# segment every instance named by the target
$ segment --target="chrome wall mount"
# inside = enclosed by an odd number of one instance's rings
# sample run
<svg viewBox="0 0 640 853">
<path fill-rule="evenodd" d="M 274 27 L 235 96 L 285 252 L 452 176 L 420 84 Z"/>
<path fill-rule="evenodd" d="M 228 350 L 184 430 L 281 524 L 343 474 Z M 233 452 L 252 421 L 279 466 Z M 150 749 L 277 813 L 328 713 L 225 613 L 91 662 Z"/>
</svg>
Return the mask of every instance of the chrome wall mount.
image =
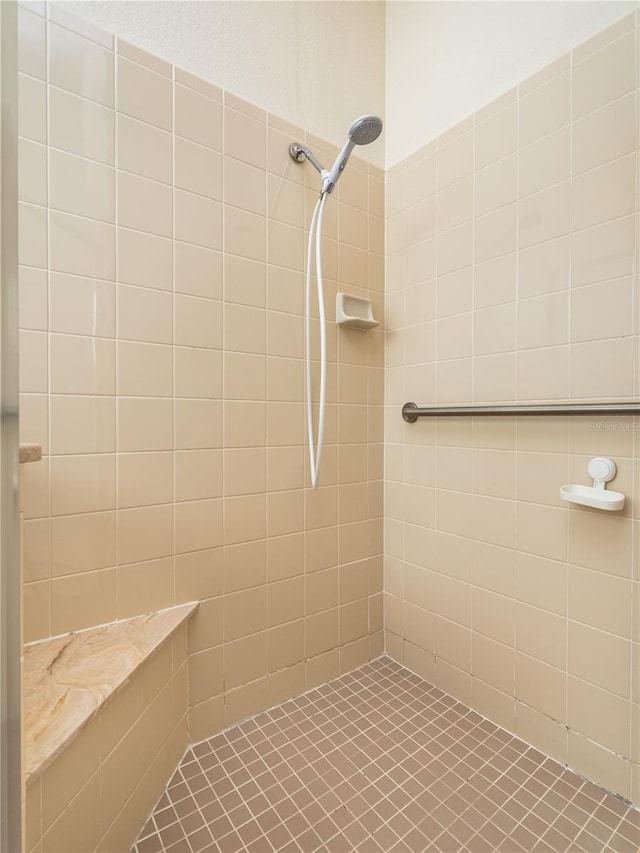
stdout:
<svg viewBox="0 0 640 853">
<path fill-rule="evenodd" d="M 289 152 L 292 159 L 297 162 L 302 162 L 307 159 L 321 175 L 324 170 L 322 166 L 309 148 L 306 147 L 297 143 L 291 143 L 289 147 Z"/>
<path fill-rule="evenodd" d="M 624 403 L 566 404 L 485 406 L 419 407 L 415 402 L 406 402 L 402 408 L 402 417 L 408 423 L 413 423 L 420 418 L 427 417 L 489 416 L 528 415 L 640 415 L 640 403 L 628 402 Z"/>
</svg>

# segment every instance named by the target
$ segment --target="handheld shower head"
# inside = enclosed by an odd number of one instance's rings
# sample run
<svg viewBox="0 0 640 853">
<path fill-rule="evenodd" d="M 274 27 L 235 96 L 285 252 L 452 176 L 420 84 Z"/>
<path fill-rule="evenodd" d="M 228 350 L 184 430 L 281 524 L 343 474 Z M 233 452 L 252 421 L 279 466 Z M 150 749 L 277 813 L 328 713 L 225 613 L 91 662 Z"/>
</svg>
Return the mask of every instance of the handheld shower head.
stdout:
<svg viewBox="0 0 640 853">
<path fill-rule="evenodd" d="M 356 119 L 351 125 L 348 132 L 348 141 L 340 153 L 331 169 L 322 173 L 322 193 L 332 193 L 336 183 L 347 164 L 350 155 L 355 145 L 363 145 L 368 144 L 376 140 L 382 132 L 383 124 L 381 119 L 374 115 L 365 115 Z"/>
<path fill-rule="evenodd" d="M 381 119 L 374 115 L 365 115 L 355 120 L 350 127 L 348 133 L 349 139 L 357 145 L 361 145 L 368 144 L 376 140 L 382 131 L 383 124 Z"/>
</svg>

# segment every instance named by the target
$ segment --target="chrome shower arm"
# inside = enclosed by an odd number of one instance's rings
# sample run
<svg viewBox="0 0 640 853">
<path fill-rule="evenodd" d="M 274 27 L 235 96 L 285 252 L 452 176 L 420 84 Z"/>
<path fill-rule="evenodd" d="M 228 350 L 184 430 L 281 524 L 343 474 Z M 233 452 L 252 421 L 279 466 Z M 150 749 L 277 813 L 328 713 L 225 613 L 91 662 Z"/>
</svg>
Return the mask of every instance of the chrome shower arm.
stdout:
<svg viewBox="0 0 640 853">
<path fill-rule="evenodd" d="M 297 162 L 301 162 L 305 159 L 307 159 L 321 175 L 327 171 L 323 167 L 319 162 L 311 150 L 305 146 L 293 142 L 289 147 L 290 156 Z"/>
</svg>

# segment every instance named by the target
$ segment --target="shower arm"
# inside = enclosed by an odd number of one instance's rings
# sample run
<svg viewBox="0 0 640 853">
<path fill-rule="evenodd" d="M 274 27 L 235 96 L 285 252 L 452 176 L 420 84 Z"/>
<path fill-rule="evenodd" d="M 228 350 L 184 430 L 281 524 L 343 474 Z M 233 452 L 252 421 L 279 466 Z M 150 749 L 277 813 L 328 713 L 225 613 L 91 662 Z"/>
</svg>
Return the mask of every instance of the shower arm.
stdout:
<svg viewBox="0 0 640 853">
<path fill-rule="evenodd" d="M 296 143 L 292 143 L 289 147 L 290 156 L 297 162 L 301 162 L 306 158 L 322 176 L 328 174 L 326 169 L 322 166 L 310 149 L 305 146 Z"/>
<path fill-rule="evenodd" d="M 330 181 L 331 173 L 323 167 L 309 148 L 293 142 L 289 147 L 290 156 L 297 162 L 303 162 L 306 158 L 320 174 L 322 181 L 321 195 L 332 193 L 335 186 L 335 181 Z"/>
</svg>

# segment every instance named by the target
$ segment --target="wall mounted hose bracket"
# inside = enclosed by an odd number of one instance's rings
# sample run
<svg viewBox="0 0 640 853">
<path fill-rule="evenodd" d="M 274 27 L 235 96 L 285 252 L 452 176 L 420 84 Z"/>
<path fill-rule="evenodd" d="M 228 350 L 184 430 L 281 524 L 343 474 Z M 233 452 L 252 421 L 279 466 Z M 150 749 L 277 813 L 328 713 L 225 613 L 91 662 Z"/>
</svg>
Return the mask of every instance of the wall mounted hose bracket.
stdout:
<svg viewBox="0 0 640 853">
<path fill-rule="evenodd" d="M 565 501 L 598 509 L 610 511 L 618 511 L 624 508 L 625 497 L 622 493 L 606 489 L 606 483 L 615 478 L 617 471 L 616 463 L 608 457 L 595 457 L 588 462 L 587 470 L 589 475 L 593 480 L 593 487 L 580 484 L 569 484 L 560 488 L 560 497 Z"/>
</svg>

